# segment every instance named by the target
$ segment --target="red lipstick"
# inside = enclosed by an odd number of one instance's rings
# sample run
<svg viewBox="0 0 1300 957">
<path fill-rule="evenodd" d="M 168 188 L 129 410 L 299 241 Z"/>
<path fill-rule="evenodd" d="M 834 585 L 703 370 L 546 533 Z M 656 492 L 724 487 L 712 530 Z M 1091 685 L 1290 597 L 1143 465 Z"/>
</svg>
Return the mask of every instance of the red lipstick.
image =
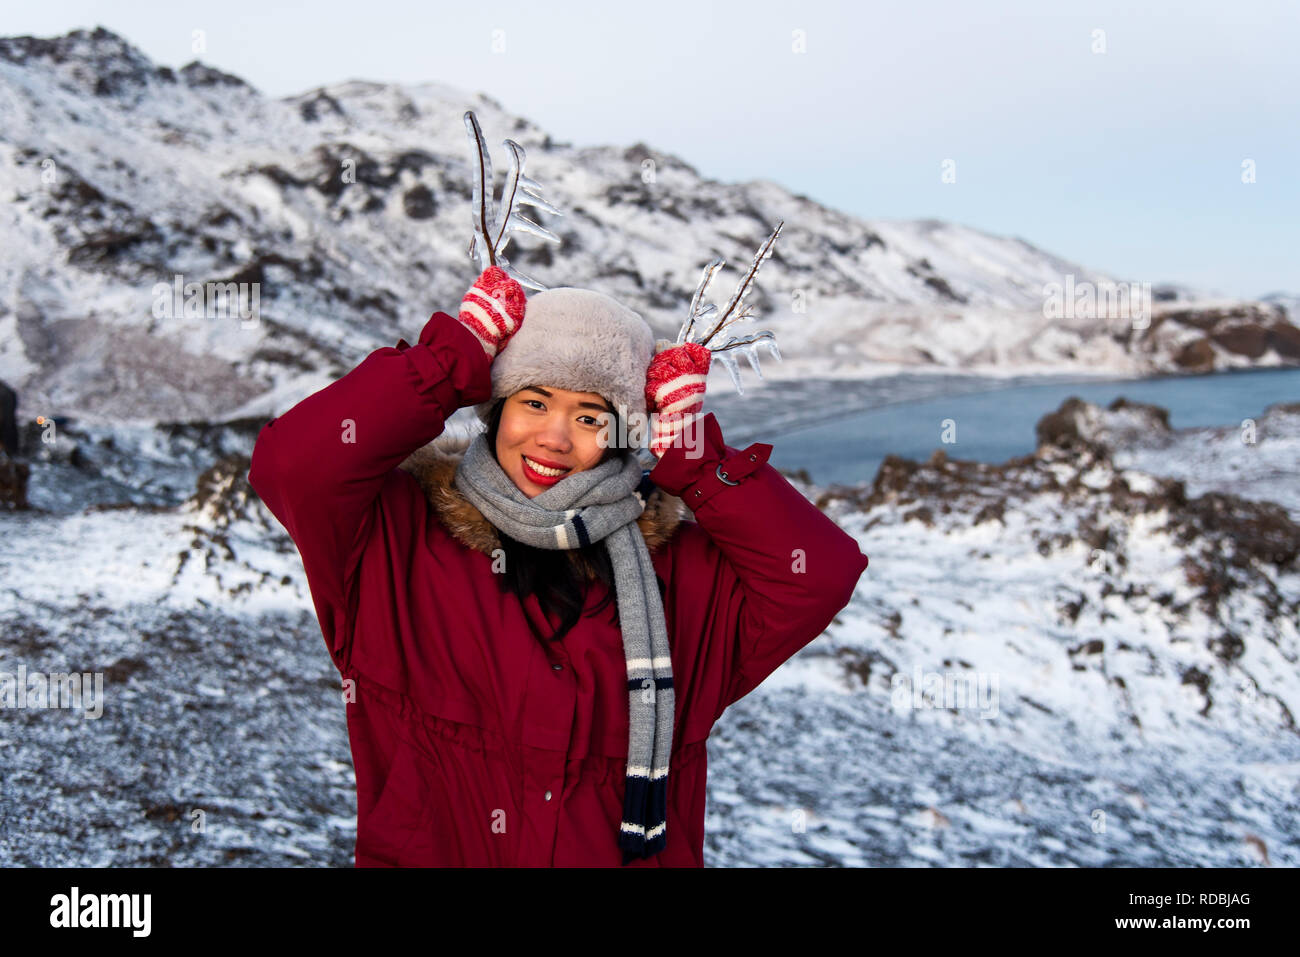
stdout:
<svg viewBox="0 0 1300 957">
<path fill-rule="evenodd" d="M 566 469 L 569 467 L 557 462 L 553 462 L 537 456 L 528 456 L 529 460 L 534 463 L 545 467 L 559 469 Z"/>
<path fill-rule="evenodd" d="M 521 461 L 524 473 L 528 479 L 536 484 L 543 486 L 549 486 L 553 485 L 565 476 L 563 475 L 544 475 L 531 468 L 529 458 L 521 455 Z M 548 464 L 540 460 L 539 464 L 546 465 Z"/>
</svg>

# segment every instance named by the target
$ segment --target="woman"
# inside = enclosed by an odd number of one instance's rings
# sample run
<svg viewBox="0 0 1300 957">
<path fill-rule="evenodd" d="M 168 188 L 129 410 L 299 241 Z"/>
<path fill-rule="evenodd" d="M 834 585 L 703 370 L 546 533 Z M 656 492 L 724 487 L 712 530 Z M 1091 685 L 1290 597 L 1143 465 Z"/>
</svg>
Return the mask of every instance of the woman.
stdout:
<svg viewBox="0 0 1300 957">
<path fill-rule="evenodd" d="M 566 288 L 546 290 L 526 301 L 521 286 L 491 266 L 467 293 L 457 317 L 435 312 L 414 344 L 376 350 L 354 370 L 264 426 L 253 453 L 248 480 L 297 543 L 330 655 L 343 676 L 357 787 L 356 865 L 702 865 L 707 735 L 723 711 L 819 634 L 848 601 L 868 560 L 847 536 L 766 463 L 772 446 L 727 447 L 712 413 L 696 432 L 710 354 L 698 344 L 659 349 L 642 317 L 599 292 Z M 654 414 L 649 446 L 658 463 L 646 474 L 631 450 L 611 441 L 613 417 Z M 435 442 L 448 415 L 471 403 L 489 429 L 471 441 Z"/>
</svg>

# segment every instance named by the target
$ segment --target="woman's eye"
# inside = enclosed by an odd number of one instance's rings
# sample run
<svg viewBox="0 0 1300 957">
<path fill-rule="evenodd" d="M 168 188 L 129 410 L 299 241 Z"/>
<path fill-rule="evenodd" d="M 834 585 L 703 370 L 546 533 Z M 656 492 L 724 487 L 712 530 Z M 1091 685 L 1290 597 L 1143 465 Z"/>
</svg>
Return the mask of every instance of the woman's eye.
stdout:
<svg viewBox="0 0 1300 957">
<path fill-rule="evenodd" d="M 532 399 L 522 400 L 524 405 L 535 408 L 541 411 L 545 411 L 545 406 L 540 400 Z M 579 421 L 582 421 L 584 425 L 591 426 L 598 426 L 602 424 L 595 417 L 588 415 L 579 417 Z"/>
</svg>

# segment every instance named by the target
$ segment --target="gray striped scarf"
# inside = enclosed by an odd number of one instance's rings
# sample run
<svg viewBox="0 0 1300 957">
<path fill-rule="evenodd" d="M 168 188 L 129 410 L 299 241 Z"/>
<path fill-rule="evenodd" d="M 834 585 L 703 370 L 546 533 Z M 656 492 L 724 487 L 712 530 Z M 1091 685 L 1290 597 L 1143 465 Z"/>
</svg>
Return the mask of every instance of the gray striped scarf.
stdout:
<svg viewBox="0 0 1300 957">
<path fill-rule="evenodd" d="M 573 473 L 530 500 L 502 469 L 489 447 L 486 433 L 479 433 L 471 442 L 455 473 L 454 484 L 494 527 L 518 541 L 541 549 L 568 550 L 604 540 L 613 568 L 626 665 L 629 708 L 629 739 L 624 810 L 618 838 L 624 864 L 637 857 L 647 858 L 662 850 L 666 841 L 667 778 L 672 742 L 675 703 L 668 635 L 662 603 L 648 549 L 636 523 L 654 486 L 632 453 L 615 455 L 593 468 Z"/>
</svg>

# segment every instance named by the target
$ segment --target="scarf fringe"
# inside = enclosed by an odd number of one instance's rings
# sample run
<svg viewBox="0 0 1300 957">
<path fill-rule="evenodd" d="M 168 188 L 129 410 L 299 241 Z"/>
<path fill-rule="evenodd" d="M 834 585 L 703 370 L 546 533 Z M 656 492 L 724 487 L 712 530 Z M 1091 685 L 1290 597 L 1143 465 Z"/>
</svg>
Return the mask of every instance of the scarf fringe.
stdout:
<svg viewBox="0 0 1300 957">
<path fill-rule="evenodd" d="M 623 852 L 623 865 L 637 859 L 647 859 L 663 850 L 666 845 L 666 821 L 667 769 L 663 769 L 652 781 L 648 776 L 629 774 L 626 780 L 624 818 L 621 824 L 618 843 Z"/>
</svg>

